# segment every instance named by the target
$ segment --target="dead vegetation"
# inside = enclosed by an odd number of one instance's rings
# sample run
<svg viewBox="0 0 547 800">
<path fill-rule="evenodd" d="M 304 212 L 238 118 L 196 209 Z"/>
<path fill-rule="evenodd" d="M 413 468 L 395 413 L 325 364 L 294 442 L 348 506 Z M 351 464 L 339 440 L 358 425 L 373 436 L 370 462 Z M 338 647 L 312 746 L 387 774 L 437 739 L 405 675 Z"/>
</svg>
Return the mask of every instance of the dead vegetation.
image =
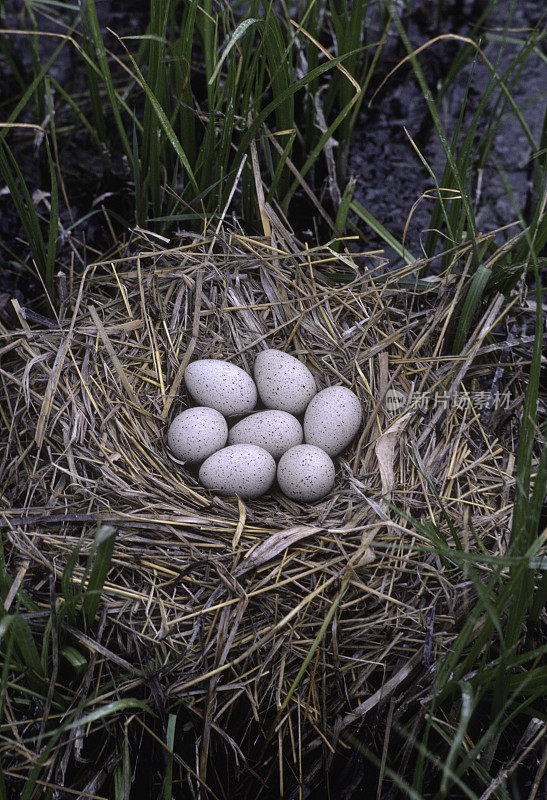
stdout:
<svg viewBox="0 0 547 800">
<path fill-rule="evenodd" d="M 504 555 L 507 547 L 522 384 L 518 361 L 526 352 L 530 309 L 517 299 L 510 305 L 495 297 L 482 311 L 460 357 L 451 355 L 450 344 L 466 278 L 466 247 L 453 252 L 463 274 L 429 280 L 429 290 L 401 291 L 396 274 L 381 278 L 375 256 L 340 255 L 327 246 L 302 250 L 278 224 L 270 241 L 226 226 L 202 235 L 184 235 L 178 247 L 167 250 L 141 238 L 115 259 L 91 265 L 76 284 L 68 287 L 57 319 L 38 320 L 13 302 L 11 319 L 2 325 L 2 527 L 9 567 L 45 613 L 50 608 L 49 575 L 58 586 L 72 552 L 81 547 L 69 579 L 78 588 L 97 524 L 108 523 L 118 530 L 114 552 L 94 629 L 70 631 L 74 645 L 88 660 L 85 675 L 58 689 L 71 709 L 81 707 L 82 716 L 116 699 L 138 695 L 158 714 L 157 746 L 167 752 L 165 728 L 169 713 L 178 714 L 177 729 L 188 744 L 176 750 L 175 767 L 195 793 L 200 783 L 212 797 L 235 796 L 236 787 L 253 787 L 252 797 L 302 787 L 305 797 L 343 743 L 345 732 L 364 727 L 383 708 L 382 734 L 388 742 L 392 725 L 428 694 L 434 663 L 452 643 L 473 602 L 474 588 L 431 544 L 437 530 L 450 548 Z M 182 375 L 191 358 L 226 358 L 250 371 L 255 355 L 265 346 L 283 348 L 305 360 L 322 387 L 342 383 L 362 399 L 366 423 L 357 443 L 338 460 L 335 491 L 316 505 L 299 505 L 276 492 L 251 502 L 213 496 L 198 485 L 196 470 L 174 462 L 164 445 L 168 420 L 187 405 Z M 62 786 L 68 769 L 74 787 L 97 793 L 122 754 L 99 748 L 79 785 L 68 765 L 83 753 L 84 728 L 62 734 L 46 765 L 47 781 Z M 513 367 L 493 381 L 495 366 L 485 360 L 518 317 L 522 336 L 511 344 Z M 32 745 L 5 746 L 2 754 L 7 774 L 24 775 L 36 759 Z M 16 739 L 42 723 L 18 719 L 13 687 L 7 694 Z M 137 711 L 129 724 L 144 734 L 152 723 Z M 107 741 L 112 729 L 100 722 L 85 727 Z M 512 383 L 512 398 L 500 405 L 493 399 Z M 471 392 L 483 392 L 482 408 L 464 398 Z M 66 713 L 47 707 L 52 726 Z M 119 712 L 121 737 L 127 736 L 126 712 Z M 231 786 L 224 785 L 223 765 L 230 764 Z M 31 629 L 38 630 L 39 614 L 28 614 Z"/>
</svg>

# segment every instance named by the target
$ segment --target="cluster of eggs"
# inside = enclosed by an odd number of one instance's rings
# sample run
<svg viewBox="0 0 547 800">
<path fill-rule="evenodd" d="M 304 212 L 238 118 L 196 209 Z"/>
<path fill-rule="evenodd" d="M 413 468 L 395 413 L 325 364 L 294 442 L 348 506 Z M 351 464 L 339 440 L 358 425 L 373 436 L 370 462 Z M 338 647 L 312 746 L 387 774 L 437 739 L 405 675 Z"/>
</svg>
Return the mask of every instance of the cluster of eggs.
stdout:
<svg viewBox="0 0 547 800">
<path fill-rule="evenodd" d="M 359 429 L 362 418 L 361 405 L 356 395 L 346 387 L 336 386 L 317 392 L 313 375 L 297 358 L 277 349 L 266 349 L 257 356 L 254 366 L 254 378 L 238 366 L 221 360 L 205 359 L 194 361 L 186 369 L 184 377 L 188 392 L 199 405 L 185 410 L 174 418 L 168 430 L 168 444 L 174 455 L 186 463 L 200 463 L 199 479 L 203 486 L 219 493 L 254 499 L 267 492 L 276 478 L 282 492 L 292 499 L 310 502 L 325 496 L 334 486 L 335 468 L 332 459 L 347 447 Z M 241 417 L 229 430 L 227 418 Z M 254 411 L 259 397 L 266 410 Z M 303 416 L 303 424 L 297 418 Z"/>
</svg>

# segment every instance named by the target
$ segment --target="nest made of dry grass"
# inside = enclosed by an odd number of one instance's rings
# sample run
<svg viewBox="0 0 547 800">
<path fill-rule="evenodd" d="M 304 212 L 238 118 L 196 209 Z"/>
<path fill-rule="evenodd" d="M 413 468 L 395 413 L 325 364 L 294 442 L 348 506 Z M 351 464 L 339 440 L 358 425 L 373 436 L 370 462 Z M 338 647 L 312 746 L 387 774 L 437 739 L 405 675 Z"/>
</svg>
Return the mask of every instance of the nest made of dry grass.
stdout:
<svg viewBox="0 0 547 800">
<path fill-rule="evenodd" d="M 48 572 L 58 578 L 76 545 L 83 546 L 73 581 L 79 582 L 97 523 L 111 523 L 118 530 L 112 565 L 103 594 L 101 639 L 80 637 L 81 646 L 116 679 L 118 697 L 133 691 L 139 681 L 127 667 L 153 671 L 156 687 L 150 698 L 169 708 L 178 700 L 187 708 L 198 738 L 195 760 L 188 768 L 206 782 L 211 776 L 211 758 L 225 748 L 243 773 L 261 760 L 262 779 L 299 771 L 322 750 L 331 758 L 341 733 L 392 696 L 400 706 L 428 688 L 427 669 L 452 641 L 473 597 L 471 587 L 438 558 L 428 538 L 395 509 L 438 526 L 453 546 L 444 511 L 451 518 L 466 549 L 477 550 L 477 540 L 492 554 L 505 552 L 511 513 L 510 496 L 520 399 L 501 409 L 433 405 L 389 410 L 384 402 L 388 388 L 447 396 L 482 386 L 485 375 L 493 394 L 493 369 L 481 363 L 487 332 L 505 337 L 510 317 L 529 313 L 517 302 L 509 312 L 501 297 L 494 298 L 479 319 L 462 356 L 453 357 L 447 344 L 457 321 L 467 276 L 435 279 L 430 293 L 401 292 L 394 279 L 376 280 L 374 260 L 336 254 L 331 247 L 299 248 L 287 237 L 269 241 L 226 227 L 213 233 L 182 235 L 180 246 L 167 250 L 148 242 L 139 252 L 90 266 L 63 301 L 59 319 L 36 325 L 15 302 L 16 323 L 3 325 L 3 533 L 11 564 L 24 567 L 21 581 L 39 596 Z M 357 443 L 338 460 L 335 491 L 317 504 L 297 504 L 276 491 L 253 502 L 214 496 L 199 485 L 196 472 L 174 461 L 165 447 L 167 422 L 188 404 L 182 375 L 191 358 L 227 358 L 250 372 L 256 354 L 264 347 L 282 348 L 305 360 L 321 387 L 343 383 L 358 394 L 365 410 L 365 426 Z M 467 250 L 454 251 L 454 263 L 466 265 Z"/>
</svg>

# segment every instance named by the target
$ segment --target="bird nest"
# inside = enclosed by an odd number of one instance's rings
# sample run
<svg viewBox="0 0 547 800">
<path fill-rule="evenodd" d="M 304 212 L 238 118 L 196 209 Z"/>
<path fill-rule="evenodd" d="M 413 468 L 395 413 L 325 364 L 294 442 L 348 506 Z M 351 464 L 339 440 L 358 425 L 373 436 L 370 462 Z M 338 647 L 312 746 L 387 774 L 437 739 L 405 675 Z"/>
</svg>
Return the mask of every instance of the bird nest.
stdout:
<svg viewBox="0 0 547 800">
<path fill-rule="evenodd" d="M 395 717 L 428 690 L 432 666 L 450 646 L 473 601 L 473 588 L 434 544 L 440 535 L 445 547 L 504 554 L 507 545 L 516 422 L 521 410 L 520 375 L 512 372 L 513 393 L 509 395 L 486 354 L 506 339 L 510 315 L 529 313 L 521 305 L 508 312 L 498 296 L 480 311 L 461 355 L 451 356 L 451 343 L 469 280 L 466 248 L 454 252 L 453 274 L 402 290 L 400 273 L 377 276 L 372 259 L 337 253 L 336 247 L 299 248 L 289 239 L 251 238 L 227 226 L 213 233 L 181 235 L 180 246 L 164 250 L 149 240 L 116 258 L 89 266 L 74 286 L 62 284 L 59 318 L 43 318 L 13 302 L 11 321 L 3 325 L 2 532 L 10 571 L 38 603 L 49 609 L 47 575 L 59 583 L 69 557 L 80 548 L 68 576 L 76 588 L 86 579 L 84 569 L 97 526 L 109 524 L 117 530 L 115 546 L 95 625 L 86 632 L 72 629 L 74 646 L 86 656 L 93 678 L 74 687 L 74 705 L 85 700 L 88 711 L 116 697 L 139 696 L 155 709 L 161 722 L 173 708 L 182 740 L 177 756 L 190 783 L 206 785 L 219 795 L 226 767 L 233 787 L 249 781 L 272 787 L 309 786 L 333 759 L 346 732 L 381 717 L 386 701 L 394 700 Z M 224 358 L 251 372 L 255 356 L 265 347 L 281 348 L 305 361 L 321 387 L 340 384 L 351 388 L 362 401 L 365 424 L 352 447 L 338 458 L 335 490 L 316 504 L 298 504 L 274 490 L 254 502 L 214 495 L 200 486 L 196 469 L 174 461 L 166 446 L 166 430 L 172 417 L 191 404 L 184 387 L 183 373 L 191 359 Z M 29 614 L 30 629 L 37 630 L 37 616 Z"/>
</svg>

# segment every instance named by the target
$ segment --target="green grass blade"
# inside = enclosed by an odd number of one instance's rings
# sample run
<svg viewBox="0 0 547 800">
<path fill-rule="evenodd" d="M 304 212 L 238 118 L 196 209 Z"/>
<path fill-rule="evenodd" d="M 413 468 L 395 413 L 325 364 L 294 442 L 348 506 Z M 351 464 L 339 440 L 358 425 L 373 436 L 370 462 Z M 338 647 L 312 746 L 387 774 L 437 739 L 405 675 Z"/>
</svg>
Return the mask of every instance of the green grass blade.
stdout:
<svg viewBox="0 0 547 800">
<path fill-rule="evenodd" d="M 47 262 L 44 242 L 39 222 L 32 199 L 23 176 L 15 158 L 6 142 L 0 140 L 0 171 L 8 187 L 12 199 L 26 234 L 31 251 L 41 276 L 45 281 L 47 272 Z"/>
<path fill-rule="evenodd" d="M 512 720 L 530 706 L 537 696 L 542 696 L 545 684 L 545 669 L 537 668 L 521 675 L 511 676 L 517 680 L 508 682 L 508 686 L 511 696 L 506 705 L 489 722 L 487 728 L 470 749 L 464 755 L 455 771 L 461 776 L 471 767 L 475 765 L 488 746 L 499 738 L 500 733 L 510 724 Z M 519 703 L 515 702 L 525 695 L 529 695 Z M 490 776 L 486 775 L 486 782 L 489 782 Z"/>
<path fill-rule="evenodd" d="M 63 609 L 67 614 L 70 621 L 74 624 L 76 620 L 76 601 L 73 578 L 74 570 L 79 558 L 81 547 L 81 542 L 74 548 L 68 557 L 61 577 L 61 590 L 64 601 L 63 605 Z M 83 592 L 80 589 L 80 597 Z"/>
<path fill-rule="evenodd" d="M 475 779 L 473 783 L 479 781 L 483 786 L 487 786 L 491 783 L 492 778 L 482 760 L 477 759 L 469 764 L 468 771 L 472 772 Z M 454 783 L 459 786 L 468 797 L 476 796 L 468 785 L 460 776 L 464 774 L 459 765 L 449 774 L 449 778 Z M 440 739 L 444 740 L 447 747 L 451 747 L 453 734 L 451 729 L 447 729 L 435 719 L 432 724 L 432 728 L 436 733 Z M 492 797 L 498 800 L 512 800 L 503 785 L 493 790 Z M 439 800 L 446 796 L 439 792 L 435 796 L 435 800 Z M 444 768 L 441 758 L 437 762 L 440 768 Z M 436 746 L 436 754 L 441 749 L 438 744 Z M 470 776 L 466 774 L 466 780 L 470 782 Z M 453 791 L 447 796 L 452 799 Z M 485 756 L 483 751 L 480 756 Z M 462 742 L 462 748 L 466 748 Z M 459 755 L 462 755 L 461 749 Z"/>
<path fill-rule="evenodd" d="M 454 57 L 443 79 L 439 92 L 439 99 L 442 99 L 447 93 L 460 74 L 466 63 L 476 55 L 476 49 L 470 43 L 464 43 L 460 50 Z M 475 41 L 480 36 L 484 29 L 484 24 L 490 14 L 495 8 L 499 4 L 499 0 L 490 0 L 488 6 L 481 10 L 467 37 Z"/>
<path fill-rule="evenodd" d="M 424 795 L 402 777 L 394 770 L 386 765 L 384 769 L 385 773 L 398 788 L 402 796 L 406 796 L 412 800 L 424 800 Z M 428 760 L 435 768 L 435 772 L 441 772 L 443 767 L 442 760 L 422 743 L 412 739 L 412 744 L 424 761 Z M 343 738 L 368 759 L 378 768 L 382 766 L 381 761 L 375 754 L 360 742 L 350 733 L 344 733 Z M 467 786 L 455 772 L 449 771 L 449 777 L 469 800 L 479 800 L 478 796 Z M 399 735 L 404 739 L 408 738 L 408 732 L 400 728 Z"/>
<path fill-rule="evenodd" d="M 37 75 L 41 73 L 40 64 L 39 39 L 37 22 L 32 5 L 28 0 L 23 0 L 25 8 L 32 25 L 35 34 L 29 33 L 26 36 L 31 56 L 34 74 Z M 45 95 L 43 81 L 39 81 L 34 93 L 35 111 L 35 118 L 38 124 L 42 124 L 45 118 L 46 113 L 45 108 Z"/>
<path fill-rule="evenodd" d="M 7 570 L 2 536 L 0 531 L 0 607 L 2 606 L 12 585 L 12 579 Z M 17 593 L 18 601 L 29 611 L 38 611 L 39 605 L 29 597 L 29 595 L 20 587 Z"/>
<path fill-rule="evenodd" d="M 173 46 L 174 72 L 177 95 L 180 99 L 180 105 L 178 129 L 182 147 L 192 165 L 196 163 L 196 124 L 190 74 L 192 58 L 192 49 L 196 27 L 196 15 L 198 7 L 198 0 L 191 0 L 185 4 L 181 35 L 178 40 Z"/>
<path fill-rule="evenodd" d="M 12 615 L 4 615 L 0 620 L 0 643 L 7 642 L 3 653 L 2 670 L 0 680 L 0 725 L 4 718 L 4 707 L 9 681 L 9 672 L 12 661 L 14 646 L 14 631 L 11 625 Z"/>
<path fill-rule="evenodd" d="M 190 165 L 187 157 L 163 109 L 151 90 L 144 78 L 134 58 L 129 53 L 129 57 L 134 69 L 139 82 L 146 94 L 155 112 L 161 127 L 177 155 L 187 174 L 193 187 L 198 192 L 199 188 L 195 178 L 194 173 Z"/>
<path fill-rule="evenodd" d="M 262 43 L 270 75 L 270 84 L 274 100 L 278 97 L 285 95 L 285 101 L 275 105 L 275 119 L 277 131 L 293 132 L 294 126 L 294 93 L 287 92 L 293 82 L 293 72 L 290 55 L 285 48 L 281 28 L 275 14 L 270 6 L 262 38 Z M 286 171 L 282 171 L 278 181 L 280 197 L 284 197 L 288 189 L 289 175 Z M 276 154 L 274 158 L 279 161 L 280 155 Z M 292 154 L 289 147 L 288 158 Z M 289 135 L 288 145 L 291 140 Z"/>
<path fill-rule="evenodd" d="M 148 713 L 152 713 L 146 704 L 133 698 L 115 701 L 83 716 L 79 716 L 78 710 L 72 713 L 70 719 L 55 730 L 45 734 L 44 738 L 49 738 L 48 744 L 43 748 L 26 780 L 20 800 L 31 800 L 35 791 L 43 767 L 63 733 L 77 727 L 89 725 L 94 722 L 106 719 L 111 716 L 132 709 L 142 710 Z"/>
<path fill-rule="evenodd" d="M 15 636 L 15 642 L 23 660 L 24 665 L 38 675 L 43 675 L 42 663 L 28 623 L 18 613 L 13 616 L 12 625 Z"/>
<path fill-rule="evenodd" d="M 251 18 L 247 18 L 238 25 L 234 31 L 220 57 L 208 81 L 209 85 L 213 84 L 217 78 L 224 62 L 232 49 L 240 38 L 243 37 L 246 32 L 251 26 L 264 24 L 262 20 Z"/>
<path fill-rule="evenodd" d="M 344 0 L 329 0 L 328 5 L 336 37 L 337 55 L 352 51 L 353 55 L 344 63 L 348 72 L 359 84 L 361 59 L 366 53 L 366 47 L 359 53 L 359 49 L 363 42 L 365 31 L 365 22 L 368 3 L 364 0 L 355 0 L 350 4 Z M 364 98 L 363 86 L 356 95 L 356 89 L 344 74 L 337 70 L 332 79 L 325 103 L 325 111 L 330 111 L 335 100 L 338 107 L 347 111 L 339 122 L 338 133 L 337 172 L 340 183 L 345 183 L 347 179 L 347 162 L 351 133 L 356 119 L 355 115 Z M 383 45 L 379 45 L 376 49 L 379 55 Z"/>
<path fill-rule="evenodd" d="M 520 439 L 515 470 L 515 495 L 510 548 L 510 555 L 524 556 L 537 539 L 540 509 L 545 493 L 545 474 L 543 453 L 536 479 L 536 484 L 530 501 L 531 490 L 530 485 L 536 429 L 543 340 L 543 322 L 542 289 L 535 247 L 537 243 L 531 240 L 529 230 L 525 229 L 524 234 L 529 244 L 530 258 L 535 280 L 535 299 L 536 305 L 534 342 L 521 422 Z M 524 620 L 531 604 L 534 581 L 534 571 L 529 569 L 519 584 L 508 614 L 507 625 L 507 634 L 508 644 L 516 647 Z M 519 213 L 521 224 L 524 228 L 524 221 Z"/>
<path fill-rule="evenodd" d="M 104 584 L 110 567 L 115 542 L 116 530 L 110 525 L 101 525 L 96 531 L 92 553 L 90 557 L 92 565 L 88 582 L 85 591 L 82 607 L 82 611 L 86 625 L 89 629 L 92 624 L 96 614 Z"/>
<path fill-rule="evenodd" d="M 464 740 L 474 708 L 474 699 L 472 686 L 466 681 L 462 681 L 460 685 L 461 693 L 461 702 L 460 717 L 457 729 L 454 733 L 448 754 L 444 762 L 440 790 L 440 797 L 443 798 L 447 796 L 448 791 L 452 784 L 450 775 L 457 755 Z"/>
<path fill-rule="evenodd" d="M 171 153 L 166 151 L 165 138 L 159 134 L 155 120 L 155 110 L 150 97 L 146 93 L 144 108 L 142 145 L 141 150 L 142 161 L 141 168 L 144 176 L 143 185 L 147 187 L 154 215 L 159 216 L 161 211 L 163 181 L 162 180 L 162 167 L 169 170 L 170 158 Z M 168 93 L 166 63 L 166 39 L 169 3 L 165 0 L 158 0 L 151 5 L 149 31 L 147 38 L 148 63 L 147 68 L 147 79 L 151 94 L 156 98 L 158 105 L 164 109 L 168 109 L 167 98 Z"/>
<path fill-rule="evenodd" d="M 218 51 L 216 43 L 218 33 L 217 28 L 219 20 L 218 16 L 213 11 L 212 4 L 212 0 L 202 0 L 197 9 L 201 12 L 196 18 L 196 27 L 200 34 L 202 41 L 202 48 L 205 64 L 207 96 L 209 110 L 217 109 L 214 97 L 215 87 L 209 81 L 210 76 L 213 74 L 215 62 Z"/>
<path fill-rule="evenodd" d="M 60 654 L 70 665 L 76 673 L 80 673 L 85 670 L 88 664 L 87 659 L 73 646 L 69 645 L 64 647 L 60 650 Z"/>
<path fill-rule="evenodd" d="M 137 223 L 142 226 L 145 219 L 141 180 L 141 167 L 139 155 L 139 151 L 137 133 L 135 124 L 133 124 L 133 173 L 135 197 L 135 215 Z"/>
<path fill-rule="evenodd" d="M 164 782 L 163 791 L 163 800 L 171 800 L 173 793 L 173 758 L 174 740 L 177 717 L 177 714 L 169 714 L 168 718 L 166 738 L 166 744 L 169 752 L 168 756 L 168 760 Z"/>
<path fill-rule="evenodd" d="M 528 632 L 527 637 L 527 641 L 531 640 L 539 621 L 541 615 L 547 602 L 547 570 L 543 570 L 543 575 L 533 596 L 529 615 L 527 621 Z M 542 456 L 543 461 L 542 465 L 542 478 L 544 487 L 546 482 L 545 471 L 547 467 L 545 463 L 547 456 L 545 456 L 546 450 L 544 449 Z"/>
<path fill-rule="evenodd" d="M 0 50 L 9 68 L 9 74 L 14 78 L 22 92 L 26 90 L 27 82 L 24 76 L 24 68 L 19 58 L 14 51 L 7 36 L 0 36 Z"/>
<path fill-rule="evenodd" d="M 291 685 L 277 715 L 281 715 L 287 706 L 291 698 L 298 687 L 316 651 L 325 635 L 334 615 L 334 614 L 340 603 L 347 587 L 349 583 L 349 578 L 345 578 L 336 597 L 331 606 L 307 654 L 297 675 Z"/>
<path fill-rule="evenodd" d="M 73 110 L 80 124 L 84 127 L 97 148 L 101 153 L 103 149 L 103 143 L 99 137 L 95 127 L 93 127 L 79 106 L 68 93 L 54 78 L 50 76 L 49 79 L 52 85 L 63 99 Z"/>
<path fill-rule="evenodd" d="M 491 277 L 492 273 L 491 269 L 481 264 L 475 273 L 465 298 L 454 341 L 452 353 L 457 354 L 461 352 L 465 345 L 472 322 L 475 316 L 487 285 Z"/>
<path fill-rule="evenodd" d="M 285 102 L 300 89 L 306 87 L 309 82 L 323 74 L 335 68 L 337 64 L 341 63 L 352 54 L 350 52 L 339 57 L 333 58 L 324 63 L 320 64 L 317 68 L 309 72 L 302 78 L 294 82 L 284 90 L 273 100 L 264 107 L 254 118 L 252 123 L 246 129 L 239 144 L 234 161 L 234 166 L 238 169 L 242 160 L 248 152 L 251 140 L 254 138 L 257 132 L 269 115 L 275 111 L 277 107 Z M 232 188 L 231 184 L 225 189 L 227 196 Z"/>
<path fill-rule="evenodd" d="M 407 248 L 403 248 L 402 244 L 369 212 L 355 199 L 350 204 L 350 209 L 361 219 L 384 241 L 402 258 L 407 265 L 411 266 L 416 260 L 414 256 L 409 252 Z"/>
<path fill-rule="evenodd" d="M 292 132 L 282 152 L 279 156 L 267 196 L 266 201 L 270 203 L 275 196 L 277 195 L 281 173 L 285 165 L 293 146 L 294 141 L 296 136 L 296 132 Z M 262 141 L 263 151 L 265 152 L 270 152 L 266 137 L 264 137 Z"/>
<path fill-rule="evenodd" d="M 478 253 L 476 239 L 477 234 L 474 215 L 465 186 L 465 181 L 461 174 L 452 149 L 446 137 L 440 118 L 424 75 L 402 23 L 396 11 L 393 18 L 400 35 L 409 55 L 409 59 L 411 63 L 423 96 L 426 102 L 440 142 L 453 175 L 458 190 L 461 197 L 461 201 L 464 209 L 473 251 L 473 255 L 475 270 L 478 266 Z"/>
<path fill-rule="evenodd" d="M 56 174 L 56 166 L 52 157 L 48 138 L 46 136 L 46 146 L 50 175 L 50 214 L 48 240 L 45 270 L 45 285 L 52 304 L 53 304 L 54 282 L 54 274 L 58 235 L 59 207 L 59 196 L 57 179 Z"/>
<path fill-rule="evenodd" d="M 114 117 L 118 133 L 126 155 L 131 166 L 133 157 L 132 150 L 125 129 L 118 105 L 118 100 L 106 54 L 106 51 L 100 27 L 94 0 L 81 0 L 85 13 L 89 27 L 90 35 L 94 46 L 98 64 L 102 78 L 105 84 L 110 103 L 110 107 Z"/>
<path fill-rule="evenodd" d="M 75 26 L 72 26 L 67 32 L 67 37 L 58 46 L 37 75 L 33 79 L 8 117 L 6 121 L 7 124 L 13 124 L 17 119 L 22 110 L 26 107 L 32 95 L 63 48 L 64 48 L 73 32 Z M 0 128 L 0 143 L 4 141 L 9 131 L 9 127 Z"/>
<path fill-rule="evenodd" d="M 87 87 L 91 108 L 91 113 L 94 124 L 93 132 L 93 136 L 102 146 L 106 147 L 107 140 L 107 136 L 104 105 L 101 98 L 99 77 L 100 79 L 100 70 L 95 66 L 93 58 L 94 44 L 93 39 L 85 9 L 81 5 L 81 11 L 80 15 L 82 32 L 82 48 L 85 55 L 84 62 L 84 66 L 86 74 Z"/>
<path fill-rule="evenodd" d="M 356 182 L 356 178 L 351 178 L 345 188 L 341 200 L 340 205 L 335 218 L 335 225 L 337 229 L 343 233 L 346 227 L 347 219 L 350 209 Z M 337 241 L 333 243 L 332 248 L 334 252 L 338 252 L 341 246 L 341 242 Z"/>
<path fill-rule="evenodd" d="M 448 236 L 455 245 L 462 239 L 464 221 L 461 213 L 462 203 L 458 192 L 451 200 L 450 194 L 455 182 L 452 170 L 447 159 L 440 184 L 449 195 L 447 199 L 452 201 L 447 203 L 432 170 L 427 167 L 433 178 L 437 193 L 437 198 L 434 205 L 426 237 L 424 251 L 431 258 L 435 253 L 441 230 L 441 221 L 444 219 Z M 456 161 L 463 176 L 469 180 L 474 161 L 469 151 L 474 140 L 475 128 L 479 121 L 486 104 L 492 82 L 490 82 L 486 88 L 479 106 L 472 119 L 467 133 L 456 157 Z M 465 91 L 459 115 L 452 138 L 451 146 L 455 152 L 463 124 L 469 91 L 471 87 L 477 60 L 476 54 L 466 84 Z M 449 256 L 443 256 L 441 263 L 442 267 L 447 267 Z M 420 153 L 421 162 L 425 162 Z M 426 266 L 422 274 L 428 270 Z"/>
<path fill-rule="evenodd" d="M 339 126 L 347 117 L 355 101 L 353 96 L 348 104 L 343 108 L 332 123 L 322 135 L 307 157 L 305 162 L 299 170 L 300 175 L 304 177 L 317 160 L 325 145 L 332 136 Z M 285 210 L 288 210 L 289 203 L 299 184 L 298 178 L 292 184 L 289 191 L 283 198 L 283 203 Z"/>
<path fill-rule="evenodd" d="M 29 675 L 29 683 L 40 691 L 44 689 L 44 683 L 40 679 L 44 674 L 39 653 L 27 621 L 17 612 L 11 615 L 5 615 L 0 621 L 0 641 L 4 639 L 10 632 L 13 637 L 13 642 L 20 656 L 21 660 L 19 667 L 22 671 L 28 671 Z"/>
</svg>

